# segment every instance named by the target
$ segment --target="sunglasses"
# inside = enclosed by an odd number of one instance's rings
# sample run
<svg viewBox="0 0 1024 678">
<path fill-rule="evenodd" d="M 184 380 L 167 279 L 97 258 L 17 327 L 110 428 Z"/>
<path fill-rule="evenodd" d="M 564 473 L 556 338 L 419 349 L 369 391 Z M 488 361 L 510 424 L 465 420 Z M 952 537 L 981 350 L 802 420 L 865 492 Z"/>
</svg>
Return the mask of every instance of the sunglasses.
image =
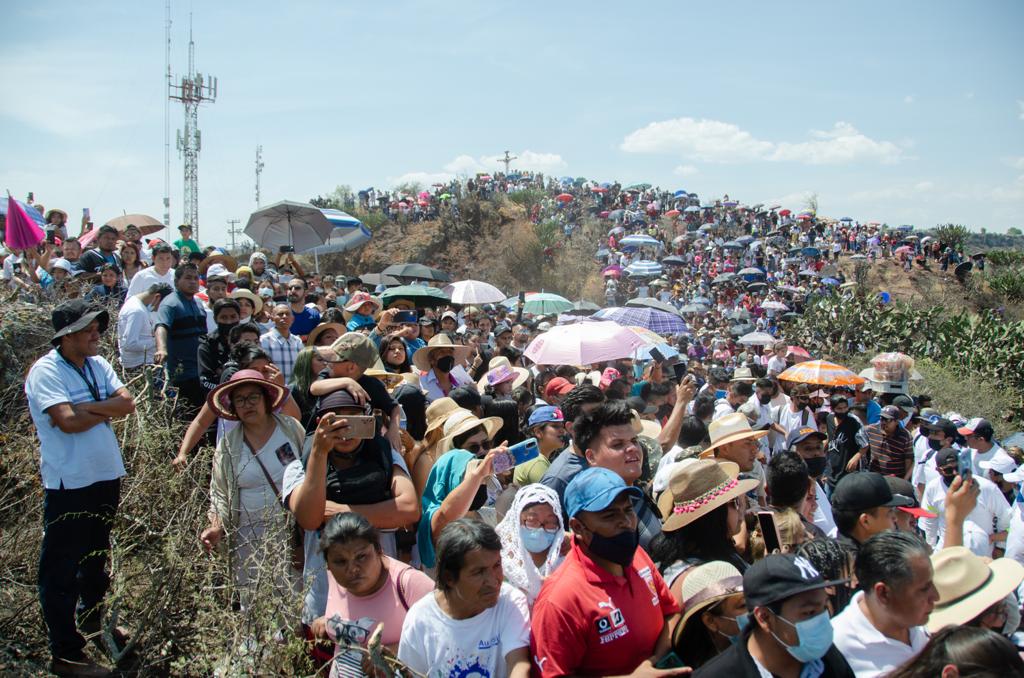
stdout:
<svg viewBox="0 0 1024 678">
<path fill-rule="evenodd" d="M 491 449 L 492 444 L 489 440 L 482 443 L 471 443 L 464 445 L 463 449 L 470 452 L 476 456 L 482 456 Z"/>
</svg>

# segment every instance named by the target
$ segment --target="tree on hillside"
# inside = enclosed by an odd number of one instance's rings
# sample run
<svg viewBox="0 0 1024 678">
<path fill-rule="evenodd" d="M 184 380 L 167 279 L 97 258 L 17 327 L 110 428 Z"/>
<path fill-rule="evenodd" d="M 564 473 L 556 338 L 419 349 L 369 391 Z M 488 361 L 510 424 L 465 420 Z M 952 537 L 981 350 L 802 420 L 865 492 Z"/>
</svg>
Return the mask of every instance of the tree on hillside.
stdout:
<svg viewBox="0 0 1024 678">
<path fill-rule="evenodd" d="M 819 201 L 818 200 L 818 195 L 815 191 L 807 195 L 804 202 L 805 208 L 811 212 L 816 215 L 818 212 Z"/>
<path fill-rule="evenodd" d="M 423 191 L 423 186 L 418 182 L 411 181 L 409 182 L 405 182 L 395 186 L 394 191 L 401 195 L 416 196 Z"/>
<path fill-rule="evenodd" d="M 311 205 L 321 209 L 327 209 L 350 210 L 356 205 L 355 195 L 350 186 L 346 185 L 338 185 L 334 190 L 324 196 L 318 195 L 309 201 Z"/>
<path fill-rule="evenodd" d="M 964 225 L 948 223 L 939 225 L 933 230 L 935 236 L 939 241 L 956 250 L 961 250 L 965 245 L 970 232 Z"/>
<path fill-rule="evenodd" d="M 1007 235 L 1016 236 L 1020 236 L 1024 234 L 1020 228 L 1012 227 L 1007 229 Z"/>
</svg>

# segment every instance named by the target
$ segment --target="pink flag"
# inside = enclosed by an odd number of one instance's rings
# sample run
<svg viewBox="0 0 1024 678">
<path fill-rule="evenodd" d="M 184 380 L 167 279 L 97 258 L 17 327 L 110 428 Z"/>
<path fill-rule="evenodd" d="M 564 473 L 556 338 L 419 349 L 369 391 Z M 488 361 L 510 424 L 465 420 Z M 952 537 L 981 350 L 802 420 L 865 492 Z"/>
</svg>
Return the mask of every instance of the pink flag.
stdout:
<svg viewBox="0 0 1024 678">
<path fill-rule="evenodd" d="M 12 250 L 25 250 L 35 247 L 45 239 L 45 234 L 39 227 L 24 211 L 20 204 L 9 194 L 8 199 L 8 207 L 6 219 L 6 246 Z"/>
</svg>

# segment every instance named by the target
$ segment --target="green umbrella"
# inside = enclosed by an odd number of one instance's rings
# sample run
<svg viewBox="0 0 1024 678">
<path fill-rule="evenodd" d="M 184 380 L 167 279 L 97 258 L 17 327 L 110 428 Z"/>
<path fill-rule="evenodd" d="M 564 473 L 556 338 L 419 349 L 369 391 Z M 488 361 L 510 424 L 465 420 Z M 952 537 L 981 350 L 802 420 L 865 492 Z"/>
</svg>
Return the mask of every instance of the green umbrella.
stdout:
<svg viewBox="0 0 1024 678">
<path fill-rule="evenodd" d="M 450 297 L 440 289 L 418 285 L 404 285 L 388 289 L 379 296 L 385 308 L 397 301 L 404 300 L 410 302 L 417 308 L 436 307 L 450 303 Z"/>
<path fill-rule="evenodd" d="M 523 308 L 524 312 L 539 316 L 557 314 L 572 309 L 574 305 L 573 302 L 561 296 L 549 293 L 535 293 L 526 295 L 525 303 Z"/>
</svg>

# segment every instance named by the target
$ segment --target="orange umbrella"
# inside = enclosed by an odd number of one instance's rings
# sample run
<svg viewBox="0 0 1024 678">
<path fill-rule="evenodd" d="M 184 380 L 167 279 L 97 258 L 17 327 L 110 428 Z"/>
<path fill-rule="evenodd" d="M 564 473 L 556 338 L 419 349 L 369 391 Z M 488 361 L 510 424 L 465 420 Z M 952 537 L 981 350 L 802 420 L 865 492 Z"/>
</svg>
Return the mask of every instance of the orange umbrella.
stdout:
<svg viewBox="0 0 1024 678">
<path fill-rule="evenodd" d="M 122 234 L 127 226 L 132 224 L 139 228 L 142 235 L 148 235 L 164 229 L 164 224 L 153 217 L 143 214 L 130 214 L 111 219 L 106 224 L 116 229 Z"/>
<path fill-rule="evenodd" d="M 865 383 L 866 379 L 844 367 L 833 363 L 821 360 L 801 362 L 791 367 L 780 374 L 779 379 L 793 382 L 829 386 L 852 386 Z"/>
</svg>

